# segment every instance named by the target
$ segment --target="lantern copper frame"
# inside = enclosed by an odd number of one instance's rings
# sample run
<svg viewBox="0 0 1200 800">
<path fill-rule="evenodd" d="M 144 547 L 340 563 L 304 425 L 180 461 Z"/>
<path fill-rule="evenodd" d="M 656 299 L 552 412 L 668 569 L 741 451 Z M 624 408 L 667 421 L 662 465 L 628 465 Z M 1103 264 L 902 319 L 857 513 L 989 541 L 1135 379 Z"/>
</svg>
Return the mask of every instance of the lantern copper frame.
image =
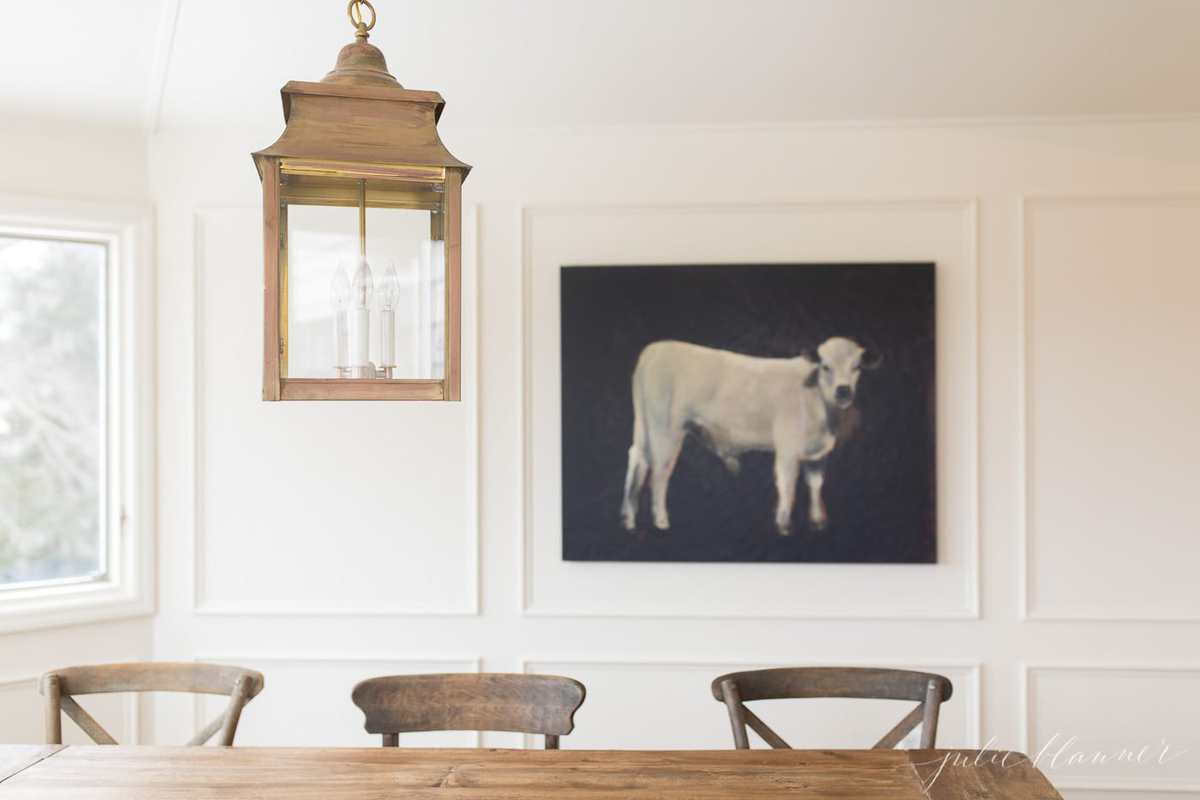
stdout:
<svg viewBox="0 0 1200 800">
<path fill-rule="evenodd" d="M 445 102 L 438 92 L 407 90 L 388 72 L 382 51 L 367 42 L 368 32 L 375 24 L 374 12 L 367 0 L 351 0 L 348 11 L 356 28 L 356 41 L 341 49 L 335 69 L 319 82 L 289 81 L 281 90 L 286 129 L 274 144 L 252 155 L 262 182 L 264 246 L 264 327 L 263 400 L 459 400 L 461 395 L 461 186 L 471 167 L 453 156 L 441 142 L 437 127 Z M 345 378 L 288 378 L 288 206 L 293 205 L 357 206 L 360 210 L 360 242 L 365 242 L 365 211 L 368 207 L 431 210 L 430 238 L 444 240 L 445 296 L 445 364 L 441 379 Z M 372 13 L 369 24 L 364 20 L 363 6 Z"/>
</svg>

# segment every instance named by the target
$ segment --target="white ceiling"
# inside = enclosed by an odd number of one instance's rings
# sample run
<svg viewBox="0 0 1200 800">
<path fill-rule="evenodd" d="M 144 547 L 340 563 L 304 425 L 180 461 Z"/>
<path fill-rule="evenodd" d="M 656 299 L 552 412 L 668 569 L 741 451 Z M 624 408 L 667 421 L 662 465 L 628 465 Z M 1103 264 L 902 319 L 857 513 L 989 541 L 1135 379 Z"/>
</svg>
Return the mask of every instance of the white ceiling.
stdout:
<svg viewBox="0 0 1200 800">
<path fill-rule="evenodd" d="M 386 53 L 393 72 L 407 87 L 440 90 L 449 102 L 446 121 L 462 126 L 760 122 L 937 117 L 1163 114 L 1200 112 L 1200 0 L 439 0 L 374 0 L 381 18 L 372 38 Z M 0 0 L 0 117 L 22 115 L 135 126 L 229 125 L 281 119 L 277 90 L 287 79 L 319 79 L 332 65 L 339 47 L 353 38 L 343 0 Z"/>
</svg>

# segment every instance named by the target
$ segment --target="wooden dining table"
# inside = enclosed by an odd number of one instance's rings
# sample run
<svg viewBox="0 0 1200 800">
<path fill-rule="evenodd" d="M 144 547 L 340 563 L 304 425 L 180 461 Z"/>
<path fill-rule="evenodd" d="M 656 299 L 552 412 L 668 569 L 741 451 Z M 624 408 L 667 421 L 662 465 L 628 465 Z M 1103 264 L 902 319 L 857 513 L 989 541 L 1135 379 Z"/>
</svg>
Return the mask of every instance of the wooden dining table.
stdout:
<svg viewBox="0 0 1200 800">
<path fill-rule="evenodd" d="M 371 749 L 218 747 L 50 746 L 0 746 L 0 800 L 57 800 L 64 798 L 95 800 L 197 800 L 217 797 L 229 800 L 450 800 L 455 797 L 500 800 L 672 798 L 782 798 L 871 800 L 1062 800 L 1046 778 L 1026 757 L 998 752 L 927 750 L 762 750 L 682 751 L 439 749 L 375 748 Z"/>
</svg>

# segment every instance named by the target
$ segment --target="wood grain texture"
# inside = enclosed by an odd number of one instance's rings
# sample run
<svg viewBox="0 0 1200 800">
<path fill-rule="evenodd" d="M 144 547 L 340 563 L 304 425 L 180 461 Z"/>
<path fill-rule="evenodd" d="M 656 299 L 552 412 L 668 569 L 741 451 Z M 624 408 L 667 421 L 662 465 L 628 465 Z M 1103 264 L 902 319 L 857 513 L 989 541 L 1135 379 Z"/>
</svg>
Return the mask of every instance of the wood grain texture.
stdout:
<svg viewBox="0 0 1200 800">
<path fill-rule="evenodd" d="M 0 783 L 38 762 L 52 755 L 62 749 L 62 745 L 8 745 L 0 747 Z"/>
<path fill-rule="evenodd" d="M 959 800 L 969 798 L 996 800 L 1062 800 L 1045 778 L 1028 763 L 1008 768 L 993 766 L 947 768 L 934 778 L 934 771 L 948 751 L 736 751 L 409 750 L 390 748 L 358 749 L 220 749 L 71 746 L 0 783 L 0 800 L 51 800 L 86 797 L 90 800 L 125 800 L 225 798 L 229 800 L 345 800 L 481 798 L 485 800 L 576 798 L 612 800 L 619 798 L 772 798 L 884 800 Z M 976 751 L 961 751 L 962 760 L 971 761 Z"/>
<path fill-rule="evenodd" d="M 384 676 L 365 680 L 354 687 L 351 700 L 364 712 L 366 732 L 385 735 L 385 745 L 395 745 L 392 735 L 404 732 L 462 730 L 485 731 L 506 731 L 545 735 L 547 749 L 558 748 L 558 737 L 572 732 L 574 715 L 587 696 L 584 685 L 565 676 L 487 673 Z"/>
</svg>

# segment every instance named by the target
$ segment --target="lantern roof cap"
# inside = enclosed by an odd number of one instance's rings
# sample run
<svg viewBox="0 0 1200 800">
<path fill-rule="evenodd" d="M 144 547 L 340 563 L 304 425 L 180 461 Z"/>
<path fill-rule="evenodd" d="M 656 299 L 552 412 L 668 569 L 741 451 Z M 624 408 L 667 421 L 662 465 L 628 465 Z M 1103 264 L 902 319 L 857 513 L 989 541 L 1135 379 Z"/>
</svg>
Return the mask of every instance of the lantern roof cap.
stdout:
<svg viewBox="0 0 1200 800">
<path fill-rule="evenodd" d="M 383 52 L 366 41 L 365 31 L 360 30 L 355 41 L 341 48 L 335 67 L 319 82 L 290 81 L 280 89 L 286 128 L 275 144 L 252 154 L 262 176 L 261 159 L 269 157 L 351 162 L 426 165 L 461 169 L 464 180 L 471 167 L 453 156 L 441 141 L 436 127 L 446 103 L 438 92 L 405 89 L 388 71 Z"/>
</svg>

